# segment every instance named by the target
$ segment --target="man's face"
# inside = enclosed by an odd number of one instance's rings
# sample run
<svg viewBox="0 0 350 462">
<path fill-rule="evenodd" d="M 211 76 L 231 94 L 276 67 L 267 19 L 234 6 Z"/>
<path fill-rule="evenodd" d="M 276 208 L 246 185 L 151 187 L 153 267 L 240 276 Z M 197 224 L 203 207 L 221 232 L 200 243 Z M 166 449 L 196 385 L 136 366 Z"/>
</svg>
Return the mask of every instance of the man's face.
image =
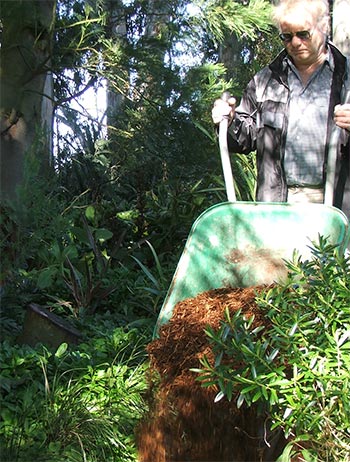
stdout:
<svg viewBox="0 0 350 462">
<path fill-rule="evenodd" d="M 300 66 L 306 66 L 311 65 L 317 62 L 323 54 L 325 50 L 325 40 L 326 36 L 312 16 L 305 11 L 298 9 L 288 14 L 280 24 L 281 34 L 292 34 L 291 40 L 283 42 L 288 54 L 292 59 L 297 68 Z M 309 38 L 301 38 L 294 34 L 301 31 L 307 31 L 311 34 Z"/>
</svg>

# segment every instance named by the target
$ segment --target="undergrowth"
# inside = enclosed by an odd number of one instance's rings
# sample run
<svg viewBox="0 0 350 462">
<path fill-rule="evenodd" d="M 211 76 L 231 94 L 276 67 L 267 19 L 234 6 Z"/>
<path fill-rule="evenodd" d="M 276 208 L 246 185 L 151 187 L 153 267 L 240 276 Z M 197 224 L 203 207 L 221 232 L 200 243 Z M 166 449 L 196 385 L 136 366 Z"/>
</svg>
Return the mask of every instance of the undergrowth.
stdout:
<svg viewBox="0 0 350 462">
<path fill-rule="evenodd" d="M 99 328 L 106 330 L 104 334 L 96 335 L 73 350 L 63 343 L 54 353 L 39 344 L 35 349 L 28 346 L 12 345 L 6 340 L 1 344 L 1 416 L 0 433 L 1 461 L 6 462 L 29 462 L 33 461 L 58 462 L 66 461 L 73 462 L 83 461 L 98 462 L 135 461 L 136 451 L 134 439 L 134 428 L 146 409 L 143 395 L 147 388 L 145 373 L 147 367 L 144 347 L 149 339 L 148 334 L 139 329 L 128 330 L 120 328 L 113 329 L 105 324 Z"/>
</svg>

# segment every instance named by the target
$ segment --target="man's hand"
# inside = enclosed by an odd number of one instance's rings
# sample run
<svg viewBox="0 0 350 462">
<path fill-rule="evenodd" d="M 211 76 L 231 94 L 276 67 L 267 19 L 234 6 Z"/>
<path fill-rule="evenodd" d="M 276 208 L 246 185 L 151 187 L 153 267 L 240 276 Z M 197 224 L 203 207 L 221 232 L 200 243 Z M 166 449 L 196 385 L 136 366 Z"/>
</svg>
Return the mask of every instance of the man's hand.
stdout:
<svg viewBox="0 0 350 462">
<path fill-rule="evenodd" d="M 215 124 L 219 124 L 224 118 L 228 118 L 230 124 L 235 116 L 235 111 L 236 101 L 234 97 L 230 97 L 227 102 L 222 99 L 217 99 L 214 103 L 212 110 L 212 119 Z"/>
<path fill-rule="evenodd" d="M 348 104 L 339 105 L 335 106 L 334 113 L 334 120 L 336 124 L 340 127 L 345 129 L 350 130 L 350 104 L 346 103 Z"/>
</svg>

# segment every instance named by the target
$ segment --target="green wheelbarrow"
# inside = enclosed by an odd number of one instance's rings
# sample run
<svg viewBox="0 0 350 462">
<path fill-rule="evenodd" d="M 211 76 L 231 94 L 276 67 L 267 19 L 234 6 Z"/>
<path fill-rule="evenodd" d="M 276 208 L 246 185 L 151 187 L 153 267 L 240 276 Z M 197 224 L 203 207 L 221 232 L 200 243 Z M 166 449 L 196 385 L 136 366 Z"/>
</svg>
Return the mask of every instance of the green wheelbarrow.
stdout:
<svg viewBox="0 0 350 462">
<path fill-rule="evenodd" d="M 344 213 L 331 205 L 321 204 L 302 204 L 247 202 L 236 202 L 231 168 L 227 146 L 227 120 L 220 123 L 219 139 L 221 158 L 223 167 L 228 201 L 213 206 L 201 214 L 192 227 L 157 320 L 153 336 L 157 336 L 161 326 L 169 321 L 176 304 L 184 299 L 197 296 L 200 292 L 223 287 L 248 287 L 277 282 L 286 277 L 287 271 L 284 260 L 290 260 L 296 249 L 303 259 L 309 258 L 311 242 L 318 241 L 320 235 L 327 239 L 330 244 L 339 245 L 340 252 L 345 251 L 349 238 L 349 223 Z M 331 141 L 335 145 L 339 135 L 337 129 Z M 328 182 L 326 186 L 326 198 L 333 185 Z"/>
</svg>

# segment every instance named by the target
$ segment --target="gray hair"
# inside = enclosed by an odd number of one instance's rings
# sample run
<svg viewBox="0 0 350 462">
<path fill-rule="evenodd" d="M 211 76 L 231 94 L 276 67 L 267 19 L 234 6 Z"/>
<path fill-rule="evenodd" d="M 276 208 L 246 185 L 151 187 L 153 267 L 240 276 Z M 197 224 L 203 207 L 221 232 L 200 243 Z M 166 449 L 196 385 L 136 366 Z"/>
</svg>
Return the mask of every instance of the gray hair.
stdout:
<svg viewBox="0 0 350 462">
<path fill-rule="evenodd" d="M 274 8 L 272 17 L 278 28 L 286 15 L 300 6 L 313 17 L 313 18 L 319 25 L 322 30 L 328 35 L 330 28 L 330 24 L 329 5 L 327 0 L 280 0 L 278 4 Z"/>
</svg>

